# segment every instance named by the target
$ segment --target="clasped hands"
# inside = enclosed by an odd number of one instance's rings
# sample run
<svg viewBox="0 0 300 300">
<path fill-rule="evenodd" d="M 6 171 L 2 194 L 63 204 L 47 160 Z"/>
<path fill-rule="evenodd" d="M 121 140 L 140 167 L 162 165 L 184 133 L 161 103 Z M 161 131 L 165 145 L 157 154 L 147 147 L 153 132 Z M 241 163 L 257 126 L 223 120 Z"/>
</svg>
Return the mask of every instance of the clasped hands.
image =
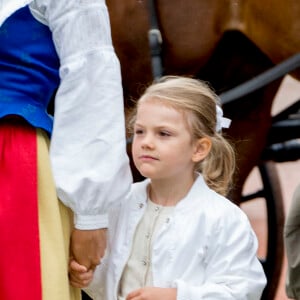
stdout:
<svg viewBox="0 0 300 300">
<path fill-rule="evenodd" d="M 106 246 L 106 233 L 107 229 L 86 230 L 82 230 L 74 229 L 71 236 L 70 248 L 69 277 L 70 282 L 72 286 L 79 288 L 85 287 L 89 285 L 93 278 L 93 274 L 96 266 L 100 264 L 100 261 L 104 254 Z"/>
</svg>

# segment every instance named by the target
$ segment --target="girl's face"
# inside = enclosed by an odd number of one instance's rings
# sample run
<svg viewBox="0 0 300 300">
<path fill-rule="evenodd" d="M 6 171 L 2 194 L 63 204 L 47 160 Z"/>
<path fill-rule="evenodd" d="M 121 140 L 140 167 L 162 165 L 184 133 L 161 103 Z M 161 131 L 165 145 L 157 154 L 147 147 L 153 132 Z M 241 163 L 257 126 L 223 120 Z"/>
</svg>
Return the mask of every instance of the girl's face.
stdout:
<svg viewBox="0 0 300 300">
<path fill-rule="evenodd" d="M 136 120 L 134 127 L 134 135 L 132 147 L 132 154 L 135 165 L 141 174 L 145 177 L 153 179 L 177 179 L 183 176 L 193 176 L 195 161 L 195 153 L 198 147 L 192 140 L 191 135 L 184 117 L 183 113 L 169 106 L 167 106 L 157 99 L 148 99 L 140 103 L 137 113 Z"/>
</svg>

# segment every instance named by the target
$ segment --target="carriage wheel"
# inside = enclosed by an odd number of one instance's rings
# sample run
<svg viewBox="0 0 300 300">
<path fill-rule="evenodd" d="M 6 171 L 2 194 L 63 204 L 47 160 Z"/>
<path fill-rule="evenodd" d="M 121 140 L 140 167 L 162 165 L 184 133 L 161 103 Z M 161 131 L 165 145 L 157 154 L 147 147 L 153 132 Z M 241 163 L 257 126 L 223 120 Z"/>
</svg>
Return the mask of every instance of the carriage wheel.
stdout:
<svg viewBox="0 0 300 300">
<path fill-rule="evenodd" d="M 266 219 L 267 237 L 266 252 L 264 257 L 260 257 L 267 279 L 267 285 L 263 293 L 262 298 L 264 300 L 274 300 L 281 273 L 284 251 L 283 233 L 284 221 L 284 211 L 283 200 L 278 173 L 274 162 L 269 161 L 267 162 L 262 162 L 258 167 L 259 174 L 261 179 L 262 189 L 252 194 L 242 196 L 242 203 L 251 200 L 259 198 L 263 198 L 266 210 Z"/>
</svg>

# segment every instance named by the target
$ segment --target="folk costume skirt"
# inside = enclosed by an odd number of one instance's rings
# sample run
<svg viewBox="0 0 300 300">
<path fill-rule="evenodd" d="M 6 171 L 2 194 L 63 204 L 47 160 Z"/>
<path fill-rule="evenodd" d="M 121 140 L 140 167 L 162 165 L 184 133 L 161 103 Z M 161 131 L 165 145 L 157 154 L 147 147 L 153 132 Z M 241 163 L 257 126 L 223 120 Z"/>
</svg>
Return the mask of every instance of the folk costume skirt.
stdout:
<svg viewBox="0 0 300 300">
<path fill-rule="evenodd" d="M 81 300 L 80 291 L 70 286 L 68 280 L 69 243 L 72 227 L 72 212 L 58 200 L 56 193 L 49 160 L 49 140 L 47 136 L 42 130 L 33 128 L 21 119 L 13 118 L 0 120 L 0 264 L 0 299 L 11 300 Z"/>
</svg>

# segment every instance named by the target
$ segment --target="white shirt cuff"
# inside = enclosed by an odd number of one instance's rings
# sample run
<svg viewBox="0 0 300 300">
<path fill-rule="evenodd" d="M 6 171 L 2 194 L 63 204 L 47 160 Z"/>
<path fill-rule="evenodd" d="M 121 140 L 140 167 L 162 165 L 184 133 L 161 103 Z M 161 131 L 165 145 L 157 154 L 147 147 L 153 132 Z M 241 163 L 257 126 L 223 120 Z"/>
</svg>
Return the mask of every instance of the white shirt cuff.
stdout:
<svg viewBox="0 0 300 300">
<path fill-rule="evenodd" d="M 108 227 L 108 216 L 107 214 L 93 215 L 79 215 L 75 214 L 74 216 L 74 220 L 75 228 L 81 230 L 92 230 L 106 228 Z"/>
</svg>

